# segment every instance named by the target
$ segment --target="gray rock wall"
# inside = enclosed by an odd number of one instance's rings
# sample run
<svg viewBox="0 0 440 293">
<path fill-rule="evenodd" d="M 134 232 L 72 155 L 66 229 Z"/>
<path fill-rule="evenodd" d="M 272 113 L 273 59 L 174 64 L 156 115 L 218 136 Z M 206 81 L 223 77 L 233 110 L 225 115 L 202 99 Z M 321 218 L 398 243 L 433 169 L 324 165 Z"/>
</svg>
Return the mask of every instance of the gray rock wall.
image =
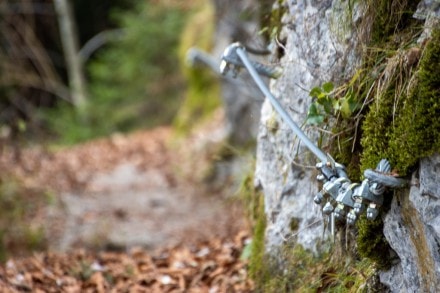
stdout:
<svg viewBox="0 0 440 293">
<path fill-rule="evenodd" d="M 280 79 L 271 81 L 271 91 L 278 98 L 299 125 L 304 123 L 311 100 L 308 93 L 310 89 L 330 80 L 336 85 L 346 77 L 350 77 L 361 60 L 356 50 L 360 40 L 359 33 L 354 29 L 364 16 L 362 7 L 356 5 L 349 14 L 348 1 L 336 0 L 309 1 L 303 0 L 289 0 L 280 5 L 286 5 L 287 11 L 283 18 L 283 23 L 278 45 L 284 48 L 284 54 L 279 61 L 284 73 Z M 323 236 L 323 218 L 320 211 L 313 202 L 313 196 L 319 190 L 313 165 L 317 161 L 297 139 L 274 111 L 269 102 L 265 101 L 262 108 L 258 137 L 255 185 L 263 190 L 265 197 L 265 209 L 267 217 L 266 244 L 268 253 L 277 256 L 277 248 L 288 242 L 295 242 L 315 251 Z M 385 217 L 384 224 L 384 234 L 399 258 L 395 265 L 388 271 L 381 272 L 380 280 L 394 292 L 440 292 L 440 155 L 421 160 L 419 169 L 413 176 L 413 185 L 409 192 L 398 192 L 393 199 L 391 209 Z M 436 1 L 421 1 L 416 17 L 426 19 L 426 28 L 421 38 L 429 35 L 431 27 L 439 13 L 440 2 Z M 316 139 L 320 133 L 311 128 L 303 127 L 310 136 Z"/>
<path fill-rule="evenodd" d="M 285 45 L 277 44 L 284 48 L 285 54 L 279 61 L 285 73 L 277 80 L 271 82 L 271 90 L 289 112 L 299 126 L 304 123 L 311 100 L 308 93 L 313 87 L 321 85 L 325 82 L 331 81 L 337 84 L 343 79 L 353 74 L 355 67 L 359 64 L 360 58 L 356 52 L 358 37 L 349 27 L 360 20 L 348 13 L 348 1 L 325 1 L 286 1 L 287 11 L 282 20 L 283 26 L 279 38 Z M 266 235 L 268 252 L 289 241 L 296 241 L 305 247 L 314 250 L 321 239 L 324 227 L 320 209 L 313 203 L 313 198 L 318 189 L 314 167 L 317 161 L 313 156 L 298 140 L 287 126 L 274 111 L 269 102 L 265 101 L 262 108 L 257 150 L 256 183 L 265 193 L 265 207 L 268 220 Z M 315 130 L 305 127 L 306 132 L 315 139 L 319 134 Z"/>
<path fill-rule="evenodd" d="M 440 292 L 440 155 L 437 154 L 429 158 L 422 159 L 417 171 L 412 174 L 412 185 L 408 193 L 399 192 L 394 196 L 391 207 L 384 220 L 384 234 L 390 245 L 399 257 L 399 262 L 387 271 L 381 272 L 380 277 L 381 282 L 388 286 L 394 292 Z M 414 18 L 425 20 L 424 30 L 417 43 L 423 43 L 430 34 L 433 27 L 440 22 L 440 1 L 425 0 L 420 2 Z"/>
<path fill-rule="evenodd" d="M 419 171 L 413 174 L 413 185 L 410 189 L 409 195 L 405 192 L 396 193 L 393 199 L 391 207 L 384 220 L 384 233 L 389 243 L 401 260 L 389 270 L 381 273 L 380 277 L 382 282 L 390 287 L 393 292 L 440 292 L 440 286 L 440 162 L 440 155 L 421 160 Z"/>
<path fill-rule="evenodd" d="M 226 115 L 227 125 L 226 125 L 230 142 L 235 145 L 245 145 L 254 140 L 257 134 L 261 105 L 264 96 L 254 87 L 249 75 L 244 72 L 237 79 L 227 78 L 222 78 L 222 97 Z M 258 34 L 260 27 L 260 21 L 258 17 L 260 9 L 259 1 L 255 0 L 213 0 L 217 17 L 216 21 L 215 44 L 212 53 L 216 60 L 220 60 L 224 50 L 227 46 L 233 42 L 239 42 L 247 46 L 255 48 L 264 48 L 263 41 Z"/>
</svg>

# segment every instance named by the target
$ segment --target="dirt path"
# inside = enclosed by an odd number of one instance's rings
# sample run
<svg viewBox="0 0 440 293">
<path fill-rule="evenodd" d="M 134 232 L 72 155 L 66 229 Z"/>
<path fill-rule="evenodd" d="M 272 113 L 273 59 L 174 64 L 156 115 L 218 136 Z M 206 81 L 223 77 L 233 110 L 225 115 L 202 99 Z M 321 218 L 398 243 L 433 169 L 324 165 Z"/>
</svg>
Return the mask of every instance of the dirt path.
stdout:
<svg viewBox="0 0 440 293">
<path fill-rule="evenodd" d="M 55 210 L 61 214 L 54 213 L 55 221 L 64 221 L 60 231 L 51 233 L 55 235 L 59 233 L 59 237 L 51 237 L 60 240 L 56 245 L 57 249 L 66 250 L 73 247 L 91 247 L 123 250 L 128 247 L 141 246 L 149 249 L 154 248 L 172 246 L 185 242 L 192 243 L 216 237 L 225 237 L 236 234 L 242 225 L 239 209 L 230 210 L 231 206 L 215 195 L 202 194 L 194 187 L 180 182 L 172 186 L 163 173 L 156 169 L 140 170 L 130 163 L 124 163 L 118 165 L 108 173 L 103 173 L 95 175 L 85 191 L 74 193 L 63 193 L 60 198 L 63 208 Z"/>
</svg>

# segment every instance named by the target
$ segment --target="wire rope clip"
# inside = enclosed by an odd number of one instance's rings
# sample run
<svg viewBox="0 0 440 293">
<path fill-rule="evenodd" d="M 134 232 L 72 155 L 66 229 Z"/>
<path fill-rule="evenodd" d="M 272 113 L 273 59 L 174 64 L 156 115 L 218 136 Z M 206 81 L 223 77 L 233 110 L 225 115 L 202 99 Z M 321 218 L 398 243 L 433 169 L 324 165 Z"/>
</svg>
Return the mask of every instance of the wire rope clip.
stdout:
<svg viewBox="0 0 440 293">
<path fill-rule="evenodd" d="M 407 185 L 407 180 L 391 175 L 391 166 L 388 160 L 382 159 L 377 165 L 375 170 L 367 169 L 364 173 L 365 179 L 360 183 L 352 183 L 346 175 L 345 170 L 341 164 L 337 168 L 335 164 L 330 164 L 318 163 L 316 166 L 320 173 L 317 179 L 323 182 L 322 190 L 315 196 L 314 202 L 322 206 L 322 210 L 324 214 L 329 214 L 333 213 L 336 219 L 340 221 L 346 219 L 347 224 L 350 226 L 354 225 L 361 214 L 366 210 L 366 216 L 368 220 L 375 220 L 379 214 L 379 209 L 383 204 L 384 199 L 383 194 L 387 188 L 400 188 Z"/>
</svg>

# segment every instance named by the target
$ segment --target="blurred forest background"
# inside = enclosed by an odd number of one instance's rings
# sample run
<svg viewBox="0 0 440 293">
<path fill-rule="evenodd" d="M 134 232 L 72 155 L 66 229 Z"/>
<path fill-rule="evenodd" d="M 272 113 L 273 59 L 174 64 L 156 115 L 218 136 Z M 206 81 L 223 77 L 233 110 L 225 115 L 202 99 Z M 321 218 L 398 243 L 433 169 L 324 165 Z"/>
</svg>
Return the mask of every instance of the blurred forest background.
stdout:
<svg viewBox="0 0 440 293">
<path fill-rule="evenodd" d="M 176 133 L 186 133 L 200 119 L 204 118 L 221 104 L 218 80 L 210 69 L 190 68 L 186 65 L 186 52 L 192 45 L 208 51 L 211 45 L 214 26 L 214 13 L 209 1 L 202 0 L 184 1 L 127 0 L 99 1 L 6 0 L 0 2 L 0 165 L 3 169 L 0 178 L 0 259 L 5 259 L 8 253 L 16 254 L 35 249 L 45 249 L 47 243 L 41 223 L 29 224 L 38 214 L 42 207 L 55 200 L 56 196 L 43 186 L 37 190 L 28 188 L 8 170 L 23 165 L 25 177 L 39 176 L 40 170 L 26 167 L 40 164 L 40 156 L 22 158 L 21 151 L 37 146 L 52 150 L 60 150 L 79 143 L 117 133 L 128 133 L 138 129 L 150 129 L 163 125 L 172 126 Z M 64 5 L 69 3 L 73 24 L 73 35 L 67 31 L 65 26 L 69 24 Z M 79 88 L 72 74 L 72 66 L 76 71 L 82 84 Z M 66 38 L 73 46 L 73 54 L 65 50 Z M 75 64 L 69 63 L 69 53 Z M 12 152 L 14 158 L 11 162 L 8 158 Z M 44 159 L 51 161 L 53 156 Z"/>
<path fill-rule="evenodd" d="M 71 144 L 112 133 L 129 131 L 139 127 L 148 128 L 172 122 L 185 96 L 185 85 L 181 61 L 186 49 L 181 46 L 182 34 L 189 18 L 204 5 L 202 1 L 143 1 L 127 0 L 105 1 L 71 1 L 77 34 L 78 43 L 79 70 L 83 74 L 85 99 L 79 103 L 75 100 L 75 94 L 69 87 L 69 74 L 61 36 L 66 33 L 61 29 L 64 16 L 58 17 L 53 0 L 20 1 L 6 0 L 0 4 L 0 120 L 2 142 L 15 141 L 19 138 L 22 142 L 51 140 L 61 144 Z"/>
</svg>

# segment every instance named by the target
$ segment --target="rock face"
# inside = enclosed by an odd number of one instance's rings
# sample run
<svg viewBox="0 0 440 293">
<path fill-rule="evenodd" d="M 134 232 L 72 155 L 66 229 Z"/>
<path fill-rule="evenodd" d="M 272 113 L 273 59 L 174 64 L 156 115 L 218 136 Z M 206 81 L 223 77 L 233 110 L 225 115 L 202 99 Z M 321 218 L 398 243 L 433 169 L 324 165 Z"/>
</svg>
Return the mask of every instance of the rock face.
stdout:
<svg viewBox="0 0 440 293">
<path fill-rule="evenodd" d="M 389 211 L 384 220 L 384 234 L 390 245 L 399 257 L 400 261 L 389 270 L 380 273 L 380 281 L 385 284 L 394 292 L 438 292 L 440 288 L 440 154 L 431 157 L 421 160 L 419 168 L 412 176 L 413 185 L 408 193 L 401 193 L 394 197 Z M 436 1 L 421 1 L 414 16 L 415 18 L 425 20 L 424 31 L 417 43 L 422 43 L 431 32 L 434 24 L 439 22 L 440 14 L 440 3 Z"/>
<path fill-rule="evenodd" d="M 227 121 L 227 128 L 230 142 L 234 145 L 245 145 L 256 138 L 258 127 L 257 128 L 263 95 L 253 87 L 253 82 L 248 74 L 244 72 L 237 79 L 227 78 L 222 78 L 222 95 Z M 262 48 L 262 42 L 261 37 L 258 37 L 259 25 L 259 20 L 258 18 L 260 6 L 258 0 L 246 0 L 242 1 L 230 0 L 214 0 L 213 3 L 215 7 L 217 17 L 216 22 L 215 43 L 212 53 L 216 60 L 220 60 L 224 50 L 227 46 L 233 42 L 239 42 L 247 46 L 255 48 Z M 244 15 L 251 15 L 254 17 L 244 20 Z"/>
<path fill-rule="evenodd" d="M 311 100 L 308 92 L 313 88 L 329 81 L 337 84 L 345 77 L 349 77 L 361 59 L 356 52 L 357 37 L 349 26 L 358 21 L 357 17 L 347 13 L 349 10 L 347 1 L 287 1 L 287 11 L 282 20 L 283 25 L 279 38 L 284 44 L 284 54 L 279 61 L 285 73 L 277 80 L 272 82 L 271 87 L 272 92 L 284 106 L 299 126 L 304 123 Z M 279 247 L 288 240 L 295 240 L 306 248 L 315 249 L 323 234 L 324 225 L 320 210 L 312 200 L 318 189 L 314 167 L 317 160 L 298 140 L 272 107 L 266 100 L 262 107 L 260 128 L 258 137 L 256 173 L 256 185 L 262 188 L 265 195 L 265 208 L 268 220 L 266 235 L 268 252 Z M 319 134 L 311 129 L 305 129 L 309 136 L 316 138 Z"/>
<path fill-rule="evenodd" d="M 337 85 L 345 78 L 350 78 L 361 60 L 356 48 L 360 41 L 353 29 L 365 16 L 361 7 L 355 5 L 352 9 L 348 7 L 350 1 L 334 0 L 315 1 L 311 0 L 289 0 L 277 5 L 285 5 L 286 11 L 282 20 L 282 28 L 278 38 L 278 44 L 283 50 L 283 56 L 278 60 L 284 72 L 281 78 L 271 81 L 271 91 L 280 101 L 299 125 L 303 125 L 311 102 L 309 91 L 314 87 L 330 81 Z M 258 135 L 256 173 L 255 185 L 263 190 L 265 198 L 265 210 L 267 218 L 266 237 L 266 248 L 268 253 L 277 257 L 277 249 L 287 242 L 294 242 L 314 251 L 322 239 L 324 226 L 321 212 L 313 202 L 313 197 L 318 190 L 314 165 L 317 161 L 298 140 L 266 99 L 263 104 Z M 419 169 L 413 176 L 413 186 L 407 191 L 396 193 L 389 211 L 384 220 L 384 235 L 400 260 L 388 271 L 381 272 L 380 279 L 393 292 L 440 292 L 440 155 L 421 160 Z M 438 1 L 421 1 L 415 16 L 419 19 L 426 19 L 426 28 L 421 38 L 426 37 L 439 14 L 440 5 Z M 316 140 L 319 133 L 310 128 L 305 127 L 307 134 Z"/>
<path fill-rule="evenodd" d="M 440 192 L 440 155 L 424 159 L 420 163 L 419 171 L 413 175 L 413 182 L 419 182 L 410 188 L 409 194 L 396 194 L 391 205 L 391 209 L 385 217 L 384 226 L 384 233 L 388 241 L 399 257 L 401 261 L 388 271 L 381 273 L 380 277 L 382 282 L 390 287 L 393 292 L 438 292 L 440 288 Z"/>
<path fill-rule="evenodd" d="M 381 282 L 385 284 L 394 292 L 440 292 L 440 286 L 440 155 L 437 154 L 429 158 L 421 159 L 418 171 L 412 174 L 412 185 L 408 194 L 398 193 L 393 199 L 391 207 L 384 220 L 384 234 L 390 245 L 398 255 L 400 262 L 395 265 L 388 271 L 381 272 L 380 277 Z M 438 23 L 440 16 L 440 2 L 424 0 L 420 2 L 414 17 L 425 21 L 424 31 L 417 43 L 422 43 L 430 34 L 435 23 Z"/>
</svg>

